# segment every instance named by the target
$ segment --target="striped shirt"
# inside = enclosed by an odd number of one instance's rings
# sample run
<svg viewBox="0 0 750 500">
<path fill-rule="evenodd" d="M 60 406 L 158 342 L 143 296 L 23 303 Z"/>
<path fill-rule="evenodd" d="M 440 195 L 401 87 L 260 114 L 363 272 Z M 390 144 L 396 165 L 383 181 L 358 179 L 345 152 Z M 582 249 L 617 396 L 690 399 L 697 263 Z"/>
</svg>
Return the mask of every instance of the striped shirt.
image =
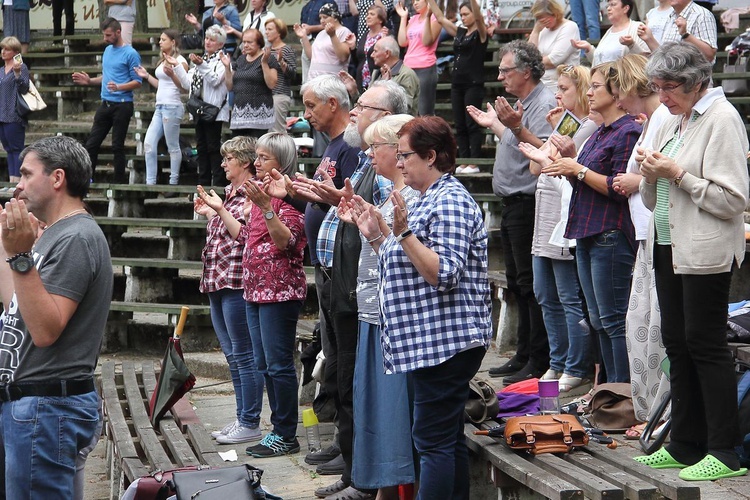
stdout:
<svg viewBox="0 0 750 500">
<path fill-rule="evenodd" d="M 381 245 L 379 251 L 381 322 L 382 326 L 381 339 L 385 373 L 400 373 L 437 365 L 444 362 L 465 349 L 480 345 L 488 346 L 491 334 L 491 303 L 487 269 L 487 235 L 480 208 L 462 184 L 453 175 L 445 174 L 431 186 L 409 210 L 408 225 L 420 242 L 439 255 L 438 286 L 431 286 L 420 274 L 392 233 Z"/>
<path fill-rule="evenodd" d="M 286 71 L 277 70 L 278 76 L 277 83 L 272 92 L 275 95 L 282 95 L 291 96 L 291 83 L 296 74 L 296 57 L 292 48 L 288 45 L 284 45 L 281 49 L 281 58 L 286 62 L 287 66 Z M 279 62 L 279 56 L 278 51 L 272 51 L 272 57 L 275 57 Z"/>
</svg>

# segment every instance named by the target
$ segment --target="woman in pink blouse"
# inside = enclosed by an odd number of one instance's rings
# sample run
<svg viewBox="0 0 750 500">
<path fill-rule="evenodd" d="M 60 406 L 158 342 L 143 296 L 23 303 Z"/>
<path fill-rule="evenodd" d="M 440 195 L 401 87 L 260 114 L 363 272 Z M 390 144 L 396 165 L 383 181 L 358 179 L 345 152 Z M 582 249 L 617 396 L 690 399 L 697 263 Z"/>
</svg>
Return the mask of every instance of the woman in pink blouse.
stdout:
<svg viewBox="0 0 750 500">
<path fill-rule="evenodd" d="M 432 15 L 427 0 L 414 0 L 412 5 L 417 14 L 409 18 L 408 11 L 402 1 L 397 4 L 396 11 L 400 18 L 400 27 L 398 31 L 398 41 L 400 46 L 407 48 L 404 58 L 404 64 L 415 72 L 419 80 L 420 86 L 418 111 L 420 116 L 429 115 L 434 115 L 437 82 L 436 51 L 441 30 L 441 26 L 436 17 Z"/>
<path fill-rule="evenodd" d="M 258 445 L 247 448 L 247 453 L 258 459 L 298 452 L 300 448 L 296 435 L 298 415 L 297 380 L 293 357 L 298 315 L 306 296 L 307 286 L 303 257 L 306 241 L 304 230 L 304 215 L 283 200 L 270 197 L 262 186 L 262 182 L 274 168 L 283 175 L 292 175 L 298 159 L 294 142 L 287 134 L 269 133 L 259 138 L 256 147 L 257 157 L 255 163 L 258 178 L 244 182 L 247 195 L 244 211 L 244 222 L 223 208 L 220 198 L 213 192 L 201 194 L 206 203 L 216 211 L 238 243 L 244 243 L 242 263 L 244 294 L 248 324 L 259 372 L 264 376 L 271 410 L 272 431 L 265 436 Z"/>
</svg>

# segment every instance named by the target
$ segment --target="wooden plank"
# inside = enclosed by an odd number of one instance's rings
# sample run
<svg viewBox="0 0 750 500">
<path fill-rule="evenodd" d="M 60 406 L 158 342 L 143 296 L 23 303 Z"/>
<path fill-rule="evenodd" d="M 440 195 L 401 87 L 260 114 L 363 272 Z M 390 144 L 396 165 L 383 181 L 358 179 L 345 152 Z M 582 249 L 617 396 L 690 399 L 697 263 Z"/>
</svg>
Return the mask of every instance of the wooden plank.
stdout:
<svg viewBox="0 0 750 500">
<path fill-rule="evenodd" d="M 665 497 L 677 500 L 687 500 L 700 499 L 700 486 L 696 484 L 679 479 L 673 470 L 667 469 L 662 470 L 654 469 L 634 461 L 631 453 L 623 453 L 624 449 L 615 454 L 604 446 L 590 443 L 584 450 L 594 457 L 656 486 Z"/>
<path fill-rule="evenodd" d="M 565 460 L 590 473 L 605 479 L 623 489 L 626 498 L 633 500 L 654 500 L 662 497 L 655 486 L 649 483 L 629 474 L 624 471 L 609 464 L 605 463 L 586 453 L 573 453 L 564 455 Z"/>
<path fill-rule="evenodd" d="M 182 431 L 170 416 L 168 417 L 165 416 L 159 423 L 159 430 L 166 444 L 172 455 L 172 457 L 178 466 L 196 466 L 201 464 L 200 460 L 196 456 Z"/>
<path fill-rule="evenodd" d="M 127 488 L 127 485 L 135 479 L 149 474 L 149 470 L 144 466 L 140 459 L 128 458 L 123 459 L 122 468 L 125 475 L 128 480 L 124 487 Z"/>
<path fill-rule="evenodd" d="M 187 432 L 187 428 L 188 424 L 202 425 L 202 424 L 186 394 L 185 396 L 176 402 L 171 411 L 176 424 L 179 426 L 182 432 Z"/>
<path fill-rule="evenodd" d="M 486 436 L 477 436 L 472 433 L 477 428 L 468 423 L 465 427 L 466 444 L 470 451 L 492 462 L 492 464 L 508 476 L 548 498 L 555 499 L 583 499 L 583 491 L 576 486 L 551 474 L 537 465 L 528 461 L 508 448 L 502 443 Z"/>
<path fill-rule="evenodd" d="M 102 394 L 104 402 L 104 410 L 108 420 L 108 438 L 113 442 L 115 459 L 119 461 L 125 458 L 138 458 L 138 453 L 132 439 L 131 433 L 123 412 L 118 393 L 115 378 L 115 363 L 111 361 L 103 363 L 102 370 Z"/>
<path fill-rule="evenodd" d="M 187 433 L 194 448 L 198 455 L 208 465 L 214 466 L 221 465 L 225 462 L 218 456 L 214 442 L 210 435 L 202 424 L 187 424 Z"/>
<path fill-rule="evenodd" d="M 606 480 L 577 467 L 575 464 L 567 462 L 564 459 L 552 454 L 543 454 L 529 457 L 529 462 L 536 465 L 554 475 L 568 481 L 583 490 L 586 498 L 594 500 L 602 500 L 606 499 L 617 500 L 625 499 L 623 490 L 619 487 Z"/>
<path fill-rule="evenodd" d="M 131 411 L 131 415 L 134 427 L 150 464 L 156 469 L 163 470 L 168 470 L 175 467 L 174 466 L 161 444 L 152 427 L 148 416 L 145 407 L 136 375 L 133 361 L 123 361 L 123 380 L 126 394 Z"/>
</svg>

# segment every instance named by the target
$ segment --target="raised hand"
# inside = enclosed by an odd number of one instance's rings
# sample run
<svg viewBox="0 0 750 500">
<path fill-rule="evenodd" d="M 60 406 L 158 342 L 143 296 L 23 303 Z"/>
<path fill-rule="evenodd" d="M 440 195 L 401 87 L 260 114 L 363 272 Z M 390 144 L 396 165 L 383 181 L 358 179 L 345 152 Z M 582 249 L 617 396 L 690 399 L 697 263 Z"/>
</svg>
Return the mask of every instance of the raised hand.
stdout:
<svg viewBox="0 0 750 500">
<path fill-rule="evenodd" d="M 145 79 L 149 77 L 149 74 L 146 69 L 141 66 L 135 66 L 134 69 L 135 73 L 140 77 Z"/>
<path fill-rule="evenodd" d="M 577 156 L 577 150 L 574 141 L 569 136 L 565 135 L 557 134 L 552 134 L 549 139 L 551 143 L 557 150 L 561 157 L 574 158 Z"/>
<path fill-rule="evenodd" d="M 517 100 L 515 110 L 504 97 L 497 97 L 495 103 L 495 111 L 500 122 L 508 128 L 514 128 L 522 125 L 523 106 L 519 98 L 518 102 Z"/>
<path fill-rule="evenodd" d="M 486 128 L 492 128 L 493 124 L 500 124 L 497 114 L 490 103 L 486 103 L 487 109 L 486 113 L 471 105 L 466 107 L 467 112 L 474 121 L 479 125 Z"/>
<path fill-rule="evenodd" d="M 263 179 L 264 189 L 269 195 L 275 198 L 282 199 L 286 197 L 288 193 L 286 188 L 285 177 L 280 174 L 276 169 L 272 169 L 270 173 Z"/>
<path fill-rule="evenodd" d="M 548 112 L 545 118 L 548 123 L 552 128 L 554 130 L 562 117 L 566 108 L 559 106 L 554 108 Z"/>
<path fill-rule="evenodd" d="M 216 193 L 212 188 L 210 192 L 206 192 L 202 185 L 197 185 L 197 191 L 198 195 L 203 202 L 209 207 L 218 213 L 223 207 L 223 201 Z"/>
<path fill-rule="evenodd" d="M 398 15 L 403 18 L 408 16 L 408 11 L 404 5 L 402 0 L 399 0 L 397 4 L 395 6 L 395 10 Z"/>
</svg>

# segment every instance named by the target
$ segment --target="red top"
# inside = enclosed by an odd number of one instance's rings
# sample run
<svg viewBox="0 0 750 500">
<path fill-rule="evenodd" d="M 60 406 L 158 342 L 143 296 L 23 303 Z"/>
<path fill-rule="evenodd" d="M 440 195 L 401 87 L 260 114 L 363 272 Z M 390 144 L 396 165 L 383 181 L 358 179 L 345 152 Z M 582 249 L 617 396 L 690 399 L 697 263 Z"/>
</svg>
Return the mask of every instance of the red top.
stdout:
<svg viewBox="0 0 750 500">
<path fill-rule="evenodd" d="M 244 293 L 244 298 L 247 302 L 258 303 L 270 303 L 305 299 L 307 291 L 307 284 L 303 261 L 306 239 L 304 231 L 304 215 L 290 205 L 281 200 L 275 198 L 271 200 L 271 207 L 284 225 L 290 229 L 291 236 L 286 249 L 281 250 L 277 248 L 269 233 L 264 215 L 259 206 L 253 205 L 249 218 L 250 222 L 242 227 L 236 242 L 245 244 L 242 262 Z"/>
</svg>

